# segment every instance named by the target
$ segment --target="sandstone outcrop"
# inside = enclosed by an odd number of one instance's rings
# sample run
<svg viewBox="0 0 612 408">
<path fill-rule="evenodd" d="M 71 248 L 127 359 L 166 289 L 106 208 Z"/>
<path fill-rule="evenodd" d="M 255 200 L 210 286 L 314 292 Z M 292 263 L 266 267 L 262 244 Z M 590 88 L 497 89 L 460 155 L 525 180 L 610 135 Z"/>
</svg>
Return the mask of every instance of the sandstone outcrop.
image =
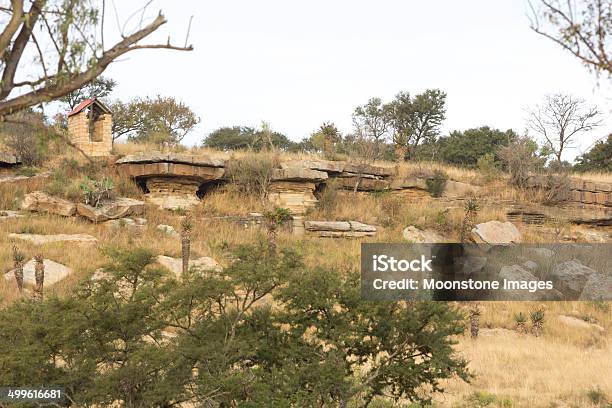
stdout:
<svg viewBox="0 0 612 408">
<path fill-rule="evenodd" d="M 144 202 L 137 200 L 123 197 L 102 202 L 100 206 L 94 207 L 81 203 L 77 204 L 77 210 L 78 214 L 92 221 L 97 223 L 111 220 L 115 220 L 131 216 L 143 215 L 144 211 Z"/>
<path fill-rule="evenodd" d="M 304 221 L 304 227 L 306 232 L 320 237 L 337 238 L 356 238 L 370 236 L 374 236 L 378 229 L 374 226 L 355 221 Z"/>
<path fill-rule="evenodd" d="M 23 210 L 38 212 L 44 212 L 68 217 L 74 215 L 76 211 L 76 204 L 58 197 L 51 196 L 43 192 L 37 191 L 25 195 L 22 205 Z"/>
</svg>

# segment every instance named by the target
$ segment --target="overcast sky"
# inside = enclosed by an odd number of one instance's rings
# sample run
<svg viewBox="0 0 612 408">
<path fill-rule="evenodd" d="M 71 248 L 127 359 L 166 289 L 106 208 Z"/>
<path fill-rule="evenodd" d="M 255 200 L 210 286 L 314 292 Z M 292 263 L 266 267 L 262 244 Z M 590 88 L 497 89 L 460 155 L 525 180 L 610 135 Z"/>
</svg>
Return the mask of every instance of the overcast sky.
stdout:
<svg viewBox="0 0 612 408">
<path fill-rule="evenodd" d="M 198 144 L 206 134 L 221 126 L 241 125 L 258 126 L 263 119 L 274 129 L 297 141 L 308 135 L 324 121 L 333 121 L 344 133 L 352 130 L 351 113 L 356 106 L 375 96 L 387 101 L 400 91 L 418 93 L 428 88 L 439 88 L 448 93 L 446 119 L 442 132 L 487 125 L 505 130 L 509 127 L 521 132 L 525 127 L 525 108 L 539 102 L 545 94 L 559 91 L 570 93 L 598 106 L 605 114 L 605 126 L 583 137 L 580 146 L 583 151 L 597 138 L 610 132 L 612 105 L 609 82 L 600 83 L 573 57 L 551 42 L 530 31 L 526 3 L 521 0 L 412 1 L 404 0 L 335 0 L 299 2 L 283 0 L 227 0 L 223 1 L 157 0 L 147 9 L 151 17 L 161 8 L 169 21 L 153 38 L 165 42 L 169 33 L 174 43 L 183 45 L 189 16 L 194 15 L 189 39 L 196 49 L 191 52 L 156 50 L 136 51 L 110 67 L 105 74 L 119 81 L 114 97 L 125 99 L 139 96 L 172 95 L 185 102 L 201 117 L 202 124 L 185 139 L 187 144 Z M 114 0 L 120 20 L 124 21 L 141 3 L 135 0 Z M 568 159 L 579 153 L 579 149 L 568 153 Z"/>
</svg>

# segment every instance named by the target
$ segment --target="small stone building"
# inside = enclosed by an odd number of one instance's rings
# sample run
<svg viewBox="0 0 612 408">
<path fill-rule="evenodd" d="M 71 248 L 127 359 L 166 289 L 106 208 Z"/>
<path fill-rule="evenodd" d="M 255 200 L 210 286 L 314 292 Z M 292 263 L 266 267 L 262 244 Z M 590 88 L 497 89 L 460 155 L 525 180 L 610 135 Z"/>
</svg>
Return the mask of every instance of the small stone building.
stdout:
<svg viewBox="0 0 612 408">
<path fill-rule="evenodd" d="M 96 98 L 91 98 L 82 102 L 71 111 L 68 115 L 68 127 L 71 141 L 86 154 L 89 156 L 107 156 L 111 155 L 112 145 L 112 115 L 110 109 Z"/>
</svg>

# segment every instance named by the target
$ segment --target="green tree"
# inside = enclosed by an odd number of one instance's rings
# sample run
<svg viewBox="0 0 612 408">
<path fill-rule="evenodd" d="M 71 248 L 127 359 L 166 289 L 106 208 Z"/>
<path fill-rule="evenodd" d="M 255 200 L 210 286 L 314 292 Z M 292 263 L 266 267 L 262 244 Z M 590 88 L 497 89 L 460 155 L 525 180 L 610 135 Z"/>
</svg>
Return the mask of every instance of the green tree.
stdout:
<svg viewBox="0 0 612 408">
<path fill-rule="evenodd" d="M 120 21 L 113 22 L 105 2 L 96 2 L 72 0 L 35 0 L 27 2 L 20 0 L 12 0 L 3 4 L 2 11 L 6 18 L 0 32 L 0 116 L 7 120 L 6 116 L 43 103 L 55 100 L 81 88 L 100 76 L 111 63 L 127 53 L 140 49 L 159 49 L 192 50 L 192 46 L 178 47 L 167 42 L 156 44 L 141 44 L 143 40 L 159 29 L 167 20 L 161 13 L 148 24 L 141 23 L 134 32 L 120 32 L 120 40 L 113 44 L 105 44 L 105 23 L 112 22 L 125 27 Z"/>
<path fill-rule="evenodd" d="M 116 139 L 121 136 L 126 136 L 131 140 L 139 142 L 147 142 L 177 144 L 199 123 L 200 119 L 185 103 L 178 101 L 173 97 L 158 96 L 154 98 L 137 98 L 127 103 L 117 102 L 113 103 L 110 108 L 114 112 L 113 121 L 113 138 Z"/>
<path fill-rule="evenodd" d="M 435 141 L 439 133 L 439 128 L 444 120 L 446 113 L 446 94 L 440 90 L 436 89 L 428 89 L 424 93 L 411 97 L 408 92 L 401 92 L 397 94 L 395 98 L 387 107 L 391 124 L 393 129 L 393 141 L 395 145 L 406 148 L 411 155 L 413 149 L 421 143 Z"/>
<path fill-rule="evenodd" d="M 117 84 L 115 80 L 101 76 L 96 78 L 82 87 L 67 94 L 60 98 L 59 100 L 67 105 L 70 109 L 74 109 L 80 102 L 90 98 L 105 98 L 110 94 Z"/>
<path fill-rule="evenodd" d="M 375 399 L 430 400 L 422 391 L 426 384 L 433 392 L 442 391 L 441 380 L 456 376 L 467 380 L 466 363 L 455 355 L 453 338 L 464 330 L 461 317 L 453 306 L 436 302 L 365 302 L 360 299 L 360 284 L 358 272 L 305 268 L 299 255 L 293 250 L 269 251 L 265 242 L 236 248 L 230 264 L 222 271 L 189 270 L 178 278 L 154 264 L 154 254 L 144 249 L 108 250 L 110 259 L 102 274 L 65 298 L 48 297 L 42 302 L 20 301 L 0 311 L 0 349 L 12 351 L 0 354 L 0 383 L 5 385 L 54 384 L 63 387 L 75 406 L 98 404 L 106 407 L 119 400 L 127 407 L 169 407 L 181 402 L 190 402 L 202 406 L 295 406 L 306 407 L 367 406 Z"/>
<path fill-rule="evenodd" d="M 387 135 L 389 126 L 389 114 L 387 106 L 383 104 L 380 98 L 371 98 L 365 105 L 357 107 L 353 113 L 353 123 L 358 133 L 367 138 L 371 138 L 377 143 L 383 142 Z"/>
<path fill-rule="evenodd" d="M 605 141 L 602 140 L 598 142 L 587 152 L 577 158 L 577 162 L 574 167 L 575 170 L 580 171 L 612 171 L 612 135 L 609 135 Z"/>
<path fill-rule="evenodd" d="M 238 126 L 232 127 L 222 127 L 210 133 L 203 141 L 203 146 L 225 151 L 232 150 L 243 150 L 251 148 L 255 150 L 261 150 L 264 146 L 261 141 L 266 140 L 268 144 L 270 139 L 273 146 L 281 150 L 293 150 L 296 144 L 289 139 L 283 134 L 275 131 L 269 130 L 270 134 L 263 135 L 264 129 L 258 130 L 250 127 Z"/>
<path fill-rule="evenodd" d="M 512 130 L 503 131 L 486 126 L 470 129 L 463 131 L 452 131 L 449 136 L 440 138 L 437 143 L 438 157 L 442 161 L 453 164 L 467 166 L 476 166 L 478 159 L 487 154 L 497 154 L 499 147 L 508 145 L 519 136 Z M 501 160 L 496 156 L 496 162 Z"/>
</svg>

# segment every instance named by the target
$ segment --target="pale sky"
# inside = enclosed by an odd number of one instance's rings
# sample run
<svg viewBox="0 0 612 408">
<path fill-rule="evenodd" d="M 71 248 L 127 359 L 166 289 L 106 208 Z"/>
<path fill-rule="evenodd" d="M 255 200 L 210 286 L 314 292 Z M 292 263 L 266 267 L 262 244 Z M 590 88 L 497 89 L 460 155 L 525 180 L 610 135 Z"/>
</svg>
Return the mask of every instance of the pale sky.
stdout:
<svg viewBox="0 0 612 408">
<path fill-rule="evenodd" d="M 151 39 L 165 42 L 169 33 L 174 44 L 183 45 L 189 16 L 194 15 L 189 42 L 196 48 L 191 52 L 156 50 L 136 51 L 110 67 L 104 74 L 117 80 L 119 84 L 113 96 L 125 100 L 138 96 L 171 95 L 188 104 L 203 121 L 185 140 L 186 144 L 199 144 L 205 135 L 218 127 L 237 125 L 258 126 L 264 120 L 296 142 L 307 136 L 324 121 L 333 121 L 344 133 L 352 130 L 351 112 L 373 96 L 388 101 L 399 91 L 418 93 L 428 88 L 439 88 L 448 93 L 446 118 L 442 133 L 487 125 L 502 129 L 512 128 L 520 132 L 525 128 L 525 108 L 539 102 L 545 94 L 562 91 L 583 98 L 604 112 L 605 126 L 581 139 L 580 148 L 564 157 L 568 160 L 590 146 L 595 139 L 610 133 L 612 104 L 610 80 L 603 80 L 598 87 L 595 77 L 573 57 L 529 29 L 526 0 L 433 0 L 429 1 L 387 0 L 366 1 L 337 0 L 298 2 L 283 0 L 229 0 L 223 1 L 157 0 L 147 9 L 151 17 L 161 8 L 169 21 Z M 114 0 L 119 17 L 122 21 L 145 2 Z"/>
</svg>

